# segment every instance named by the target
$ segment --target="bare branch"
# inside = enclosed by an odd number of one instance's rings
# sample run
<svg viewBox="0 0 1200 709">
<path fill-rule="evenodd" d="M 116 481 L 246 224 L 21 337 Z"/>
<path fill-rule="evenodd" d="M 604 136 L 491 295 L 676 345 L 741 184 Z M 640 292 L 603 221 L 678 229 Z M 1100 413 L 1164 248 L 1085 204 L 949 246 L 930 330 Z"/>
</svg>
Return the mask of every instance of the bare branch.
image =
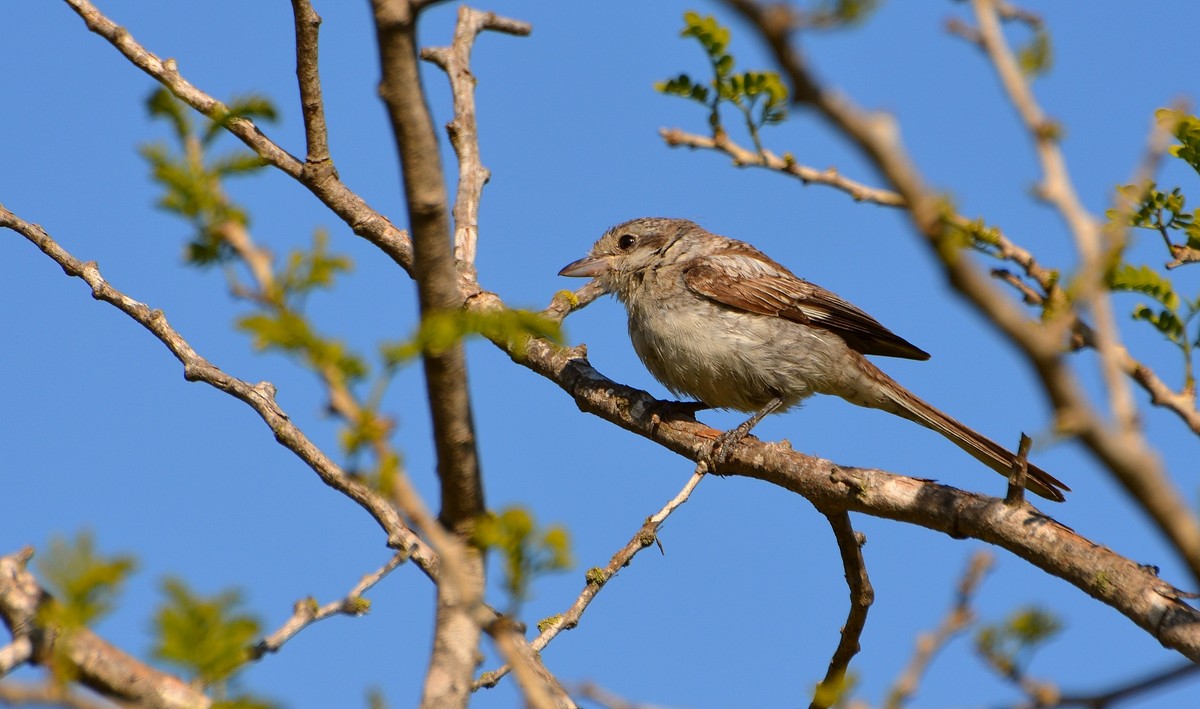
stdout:
<svg viewBox="0 0 1200 709">
<path fill-rule="evenodd" d="M 67 629 L 44 624 L 44 615 L 38 611 L 53 600 L 27 569 L 27 562 L 32 556 L 32 548 L 0 557 L 0 615 L 15 637 L 28 639 L 32 645 L 32 662 L 44 665 L 56 661 L 67 661 L 80 683 L 116 701 L 130 702 L 149 709 L 208 709 L 213 702 L 205 694 L 174 676 L 150 667 L 105 641 L 86 627 Z"/>
<path fill-rule="evenodd" d="M 187 380 L 203 382 L 244 402 L 262 418 L 280 443 L 293 452 L 328 485 L 353 500 L 372 516 L 388 536 L 388 545 L 410 554 L 415 563 L 431 578 L 437 578 L 438 559 L 436 553 L 404 524 L 391 504 L 376 492 L 347 475 L 295 426 L 276 401 L 274 386 L 267 381 L 254 385 L 227 374 L 196 353 L 182 336 L 169 325 L 163 313 L 131 298 L 112 286 L 103 278 L 94 262 L 81 262 L 56 243 L 40 226 L 26 222 L 0 205 L 0 225 L 21 234 L 62 267 L 68 276 L 81 278 L 91 287 L 93 298 L 110 304 L 140 324 L 164 344 L 181 363 Z"/>
<path fill-rule="evenodd" d="M 760 152 L 746 149 L 730 139 L 727 133 L 722 131 L 711 137 L 688 133 L 679 129 L 661 129 L 660 134 L 667 145 L 673 147 L 683 146 L 695 149 L 708 149 L 722 152 L 730 156 L 737 167 L 754 166 L 790 175 L 798 179 L 805 185 L 814 184 L 831 186 L 850 195 L 855 201 L 873 203 L 884 206 L 897 207 L 905 206 L 902 197 L 895 192 L 872 187 L 843 176 L 834 167 L 820 170 L 797 163 L 789 154 L 782 158 L 767 149 Z"/>
<path fill-rule="evenodd" d="M 267 654 L 278 652 L 282 645 L 310 625 L 331 616 L 339 614 L 357 616 L 365 614 L 370 606 L 361 596 L 408 559 L 404 553 L 397 553 L 381 568 L 370 574 L 364 575 L 345 597 L 319 607 L 312 597 L 296 602 L 292 616 L 281 627 L 258 643 L 251 651 L 251 659 L 260 659 Z"/>
<path fill-rule="evenodd" d="M 972 622 L 974 615 L 971 605 L 975 593 L 983 577 L 993 564 L 992 554 L 984 551 L 977 551 L 972 555 L 967 568 L 959 582 L 955 602 L 935 631 L 918 637 L 916 651 L 908 666 L 892 686 L 885 704 L 886 709 L 900 709 L 915 693 L 920 681 L 936 654 L 955 636 L 963 631 Z"/>
<path fill-rule="evenodd" d="M 31 706 L 44 705 L 69 709 L 115 709 L 116 705 L 93 698 L 79 691 L 73 690 L 52 680 L 39 683 L 0 682 L 0 704 L 7 706 Z"/>
<path fill-rule="evenodd" d="M 325 170 L 336 179 L 329 151 L 318 59 L 318 46 L 319 28 L 322 20 L 312 7 L 310 0 L 292 0 L 296 38 L 296 68 L 307 145 L 306 170 Z"/>
<path fill-rule="evenodd" d="M 535 652 L 540 652 L 561 632 L 575 628 L 587 608 L 607 582 L 623 568 L 629 565 L 638 552 L 658 542 L 657 533 L 664 521 L 679 507 L 686 502 L 705 474 L 708 466 L 704 463 L 700 463 L 681 491 L 657 512 L 646 519 L 640 528 L 626 544 L 612 556 L 609 562 L 603 569 L 596 567 L 587 571 L 585 587 L 568 610 L 539 624 L 540 634 L 530 645 Z M 493 671 L 485 673 L 474 683 L 473 690 L 493 687 L 512 669 L 508 664 Z"/>
<path fill-rule="evenodd" d="M 268 138 L 262 130 L 249 119 L 238 117 L 225 121 L 226 128 L 267 162 L 297 180 L 341 218 L 355 233 L 371 242 L 407 271 L 411 272 L 413 263 L 413 247 L 406 234 L 397 228 L 384 216 L 374 210 L 357 195 L 338 180 L 328 160 L 304 164 Z M 128 31 L 105 16 L 88 0 L 65 0 L 84 21 L 88 29 L 106 39 L 136 66 L 169 89 L 173 94 L 204 115 L 215 120 L 226 118 L 229 111 L 224 104 L 197 88 L 182 77 L 174 60 L 161 60 L 137 42 Z"/>
<path fill-rule="evenodd" d="M 1119 344 L 1109 298 L 1103 282 L 1107 255 L 1112 249 L 1112 244 L 1103 244 L 1099 222 L 1081 203 L 1075 190 L 1059 144 L 1060 129 L 1044 115 L 1029 84 L 1003 34 L 995 0 L 973 0 L 972 5 L 979 24 L 979 42 L 994 66 L 1004 88 L 1031 137 L 1043 171 L 1043 180 L 1038 190 L 1041 196 L 1052 204 L 1063 218 L 1073 236 L 1082 259 L 1082 268 L 1076 279 L 1095 322 L 1097 352 L 1100 356 L 1112 414 L 1125 435 L 1136 436 L 1137 420 L 1136 407 L 1115 359 L 1114 350 Z"/>
<path fill-rule="evenodd" d="M 1190 662 L 1156 672 L 1111 689 L 1094 693 L 1064 694 L 1053 707 L 1084 707 L 1088 709 L 1107 709 L 1120 703 L 1161 688 L 1167 685 L 1190 677 L 1200 671 L 1200 664 Z"/>
<path fill-rule="evenodd" d="M 464 5 L 460 7 L 452 46 L 421 50 L 421 57 L 436 64 L 446 72 L 449 78 L 453 96 L 454 118 L 445 126 L 459 163 L 459 177 L 453 214 L 455 225 L 455 259 L 471 283 L 477 280 L 474 267 L 478 234 L 478 212 L 483 188 L 491 174 L 481 163 L 478 136 L 474 92 L 476 82 L 470 70 L 470 55 L 476 37 L 485 29 L 521 36 L 527 36 L 533 29 L 528 23 L 501 17 L 489 12 L 482 12 Z"/>
<path fill-rule="evenodd" d="M 851 660 L 861 649 L 859 641 L 865 625 L 869 609 L 874 600 L 874 591 L 869 579 L 862 553 L 862 547 L 866 541 L 865 537 L 853 529 L 849 515 L 842 511 L 826 514 L 837 542 L 850 594 L 850 606 L 847 619 L 841 631 L 841 638 L 830 661 L 826 676 L 818 685 L 810 709 L 825 709 L 840 701 L 846 686 L 846 677 Z"/>
</svg>

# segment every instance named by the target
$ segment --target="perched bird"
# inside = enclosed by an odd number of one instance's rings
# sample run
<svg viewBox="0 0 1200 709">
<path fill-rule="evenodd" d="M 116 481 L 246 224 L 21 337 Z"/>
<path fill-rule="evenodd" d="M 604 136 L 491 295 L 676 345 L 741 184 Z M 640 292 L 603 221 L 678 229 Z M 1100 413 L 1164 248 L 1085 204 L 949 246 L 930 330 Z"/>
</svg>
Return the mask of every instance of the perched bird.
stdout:
<svg viewBox="0 0 1200 709">
<path fill-rule="evenodd" d="M 639 218 L 609 229 L 593 246 L 589 255 L 561 269 L 559 276 L 590 277 L 625 305 L 633 347 L 650 372 L 673 393 L 696 399 L 707 407 L 756 412 L 732 437 L 717 444 L 736 442 L 766 414 L 789 409 L 813 394 L 834 394 L 856 405 L 884 410 L 936 431 L 992 469 L 1008 477 L 1015 459 L 1011 452 L 919 399 L 870 362 L 865 354 L 924 360 L 930 356 L 836 294 L 802 279 L 749 244 L 710 233 L 693 222 L 681 219 Z M 1026 488 L 1047 499 L 1061 501 L 1069 487 L 1030 463 Z"/>
</svg>

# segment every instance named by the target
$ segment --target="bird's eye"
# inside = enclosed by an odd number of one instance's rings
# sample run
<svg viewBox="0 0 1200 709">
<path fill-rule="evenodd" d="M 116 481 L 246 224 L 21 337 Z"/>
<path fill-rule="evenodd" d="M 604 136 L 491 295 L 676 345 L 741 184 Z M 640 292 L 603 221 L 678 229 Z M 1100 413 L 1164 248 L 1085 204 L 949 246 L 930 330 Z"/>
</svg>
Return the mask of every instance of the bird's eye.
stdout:
<svg viewBox="0 0 1200 709">
<path fill-rule="evenodd" d="M 623 234 L 618 239 L 617 245 L 620 250 L 625 251 L 633 247 L 636 241 L 636 237 L 631 234 Z"/>
</svg>

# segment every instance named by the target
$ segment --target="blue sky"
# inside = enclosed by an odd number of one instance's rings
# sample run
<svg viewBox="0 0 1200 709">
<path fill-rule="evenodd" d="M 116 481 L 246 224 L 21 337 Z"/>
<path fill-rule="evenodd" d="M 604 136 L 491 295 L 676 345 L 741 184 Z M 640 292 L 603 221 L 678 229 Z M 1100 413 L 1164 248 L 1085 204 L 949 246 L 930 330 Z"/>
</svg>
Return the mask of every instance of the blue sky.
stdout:
<svg viewBox="0 0 1200 709">
<path fill-rule="evenodd" d="M 901 214 L 764 172 L 732 169 L 722 156 L 664 147 L 658 128 L 706 129 L 703 109 L 653 92 L 653 83 L 683 71 L 703 76 L 705 60 L 697 44 L 677 38 L 685 9 L 719 13 L 734 29 L 733 52 L 744 69 L 770 67 L 748 31 L 714 3 L 505 3 L 481 7 L 533 23 L 530 38 L 484 34 L 474 50 L 482 156 L 493 177 L 484 194 L 478 264 L 482 283 L 512 306 L 541 308 L 557 290 L 581 284 L 555 276 L 609 226 L 635 216 L 680 216 L 755 244 L 802 276 L 841 294 L 934 356 L 930 362 L 884 361 L 881 366 L 924 399 L 1009 446 L 1023 429 L 1035 437 L 1034 460 L 1075 488 L 1068 502 L 1050 511 L 1065 524 L 1186 586 L 1183 568 L 1079 446 L 1050 437 L 1048 410 L 1019 356 L 952 295 Z M 104 551 L 136 553 L 140 567 L 100 634 L 134 653 L 146 652 L 161 577 L 177 574 L 202 593 L 237 586 L 271 630 L 285 619 L 297 598 L 336 599 L 390 556 L 375 525 L 280 447 L 245 406 L 203 385 L 190 384 L 160 344 L 11 232 L 0 235 L 0 360 L 3 370 L 0 554 L 88 528 Z M 826 520 L 802 499 L 750 479 L 709 478 L 660 532 L 665 554 L 647 549 L 604 590 L 583 621 L 544 652 L 547 666 L 566 682 L 595 681 L 629 700 L 684 707 L 803 706 L 828 662 L 847 608 L 842 571 Z M 136 147 L 168 137 L 166 125 L 148 120 L 143 101 L 156 85 L 83 25 L 65 4 L 22 2 L 0 6 L 6 38 L 0 45 L 0 204 L 44 227 L 78 258 L 97 261 L 112 285 L 158 309 L 209 360 L 242 379 L 275 383 L 281 404 L 308 435 L 334 453 L 337 432 L 314 378 L 282 356 L 257 354 L 230 326 L 245 308 L 228 297 L 221 274 L 182 265 L 187 225 L 152 206 L 158 194 Z M 982 54 L 943 31 L 945 18 L 968 14 L 965 3 L 890 3 L 858 30 L 804 38 L 817 75 L 865 106 L 893 112 L 918 168 L 968 215 L 985 217 L 1048 264 L 1069 268 L 1074 254 L 1059 217 L 1028 195 L 1040 172 L 1029 144 Z M 522 616 L 531 623 L 569 607 L 589 566 L 602 565 L 688 479 L 690 463 L 578 410 L 568 396 L 485 343 L 469 345 L 471 385 L 490 506 L 521 505 L 572 530 L 576 569 L 538 582 Z M 1169 31 L 1200 22 L 1200 7 L 1181 2 L 1159 15 L 1135 3 L 1081 9 L 1045 2 L 1028 6 L 1045 16 L 1054 39 L 1055 65 L 1034 87 L 1045 110 L 1065 126 L 1064 150 L 1081 199 L 1097 214 L 1138 164 L 1155 109 L 1196 93 L 1197 47 Z M 378 687 L 396 708 L 415 702 L 429 645 L 432 587 L 414 568 L 400 568 L 373 591 L 370 616 L 326 620 L 242 674 L 242 687 L 297 708 L 362 705 L 366 687 Z M 99 6 L 158 56 L 175 58 L 184 77 L 217 98 L 266 93 L 283 112 L 266 133 L 297 156 L 303 152 L 288 3 L 157 3 L 105 0 Z M 253 237 L 282 255 L 323 226 L 356 267 L 335 289 L 308 301 L 314 322 L 365 352 L 412 332 L 416 308 L 412 282 L 286 176 L 268 173 L 226 187 L 251 212 Z M 862 698 L 878 704 L 911 655 L 915 635 L 940 623 L 969 555 L 984 544 L 856 516 L 877 597 L 855 666 Z M 1119 614 L 998 549 L 997 564 L 978 595 L 980 616 L 994 622 L 1021 605 L 1040 604 L 1058 613 L 1067 630 L 1038 655 L 1033 672 L 1072 691 L 1096 689 L 1179 661 Z M 323 18 L 321 57 L 332 154 L 344 182 L 399 225 L 405 223 L 394 144 L 375 90 L 378 72 L 367 2 L 317 2 Z M 1001 495 L 1004 482 L 937 435 L 883 414 L 822 398 L 760 425 L 757 435 L 843 464 L 881 467 Z M 666 397 L 631 351 L 620 305 L 603 299 L 566 321 L 569 340 L 588 343 L 592 364 L 609 377 Z M 915 702 L 923 707 L 1002 706 L 1018 695 L 989 675 L 962 639 L 938 657 Z M 873 184 L 880 182 L 845 142 L 802 111 L 763 135 L 768 148 Z M 401 374 L 386 401 L 400 423 L 394 440 L 415 483 L 434 501 L 429 428 L 418 369 Z M 1189 501 L 1196 501 L 1195 440 L 1175 417 L 1152 408 L 1137 394 L 1147 433 Z M 1122 321 L 1132 349 L 1174 384 L 1180 376 L 1178 356 L 1141 327 Z M 422 44 L 448 44 L 456 8 L 447 4 L 423 19 Z M 445 76 L 430 66 L 424 81 L 439 126 L 450 118 Z M 1200 700 L 1196 682 L 1129 706 L 1184 706 Z M 515 707 L 519 700 L 508 682 L 475 698 L 478 706 Z M 1155 239 L 1139 238 L 1130 259 L 1155 264 L 1167 260 Z M 1159 180 L 1199 196 L 1195 176 L 1170 164 Z M 737 424 L 741 415 L 709 411 L 700 417 L 720 429 Z M 1093 360 L 1079 356 L 1081 379 L 1095 388 Z M 1195 292 L 1196 277 L 1185 269 L 1176 274 L 1185 292 Z"/>
</svg>

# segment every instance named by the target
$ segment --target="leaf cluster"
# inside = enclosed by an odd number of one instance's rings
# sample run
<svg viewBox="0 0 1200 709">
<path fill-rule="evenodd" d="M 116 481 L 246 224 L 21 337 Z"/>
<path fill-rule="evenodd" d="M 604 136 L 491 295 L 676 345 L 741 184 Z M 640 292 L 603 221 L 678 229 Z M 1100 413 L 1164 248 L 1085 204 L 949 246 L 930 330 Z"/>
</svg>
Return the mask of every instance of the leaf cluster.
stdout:
<svg viewBox="0 0 1200 709">
<path fill-rule="evenodd" d="M 695 38 L 704 50 L 711 64 L 712 78 L 705 82 L 696 80 L 686 73 L 656 84 L 655 89 L 662 93 L 690 99 L 708 107 L 710 126 L 715 133 L 723 130 L 720 114 L 720 104 L 726 103 L 736 107 L 743 115 L 750 134 L 758 145 L 758 131 L 763 126 L 782 122 L 787 116 L 788 91 L 779 74 L 772 71 L 734 71 L 735 58 L 727 51 L 731 32 L 711 15 L 705 16 L 689 11 L 684 16 L 685 26 L 680 36 Z"/>
<path fill-rule="evenodd" d="M 153 653 L 156 657 L 179 667 L 206 686 L 223 686 L 250 657 L 248 649 L 260 633 L 260 623 L 255 617 L 241 610 L 242 600 L 237 590 L 229 590 L 207 597 L 195 594 L 179 579 L 167 578 L 161 587 L 167 598 L 155 614 L 154 622 L 157 638 Z"/>
<path fill-rule="evenodd" d="M 1200 333 L 1191 332 L 1190 328 L 1200 310 L 1200 294 L 1189 296 L 1180 293 L 1174 282 L 1163 273 L 1146 265 L 1135 265 L 1125 261 L 1122 249 L 1115 249 L 1106 275 L 1108 287 L 1115 292 L 1135 293 L 1148 297 L 1150 302 L 1136 304 L 1131 314 L 1135 320 L 1148 323 L 1179 349 L 1184 359 L 1186 386 L 1191 387 L 1194 381 L 1192 353 L 1200 344 Z M 1200 261 L 1200 209 L 1188 210 L 1186 197 L 1181 187 L 1163 190 L 1154 182 L 1119 186 L 1117 193 L 1121 206 L 1107 211 L 1106 215 L 1111 225 L 1152 231 L 1159 235 L 1173 258 L 1167 268 Z M 1200 119 L 1173 109 L 1161 109 L 1154 114 L 1159 125 L 1180 141 L 1169 149 L 1171 155 L 1185 162 L 1200 174 Z"/>
<path fill-rule="evenodd" d="M 1057 635 L 1062 629 L 1062 625 L 1054 615 L 1040 608 L 1028 607 L 1013 612 L 1002 623 L 983 625 L 976 635 L 976 649 L 990 664 L 1006 676 L 1015 677 L 1022 675 L 1034 652 Z"/>
<path fill-rule="evenodd" d="M 139 150 L 151 167 L 152 178 L 166 189 L 157 204 L 160 208 L 178 215 L 191 222 L 196 231 L 188 245 L 185 257 L 189 263 L 204 266 L 225 262 L 233 255 L 223 231 L 231 225 L 246 227 L 249 221 L 247 214 L 227 199 L 221 188 L 221 181 L 226 177 L 250 175 L 267 165 L 259 156 L 246 150 L 236 150 L 210 160 L 206 158 L 206 152 L 223 132 L 222 126 L 235 118 L 261 118 L 274 121 L 276 113 L 268 99 L 253 96 L 236 100 L 222 110 L 216 120 L 208 122 L 203 131 L 197 131 L 187 107 L 163 87 L 151 93 L 146 103 L 150 116 L 168 121 L 181 150 L 175 153 L 163 142 L 144 145 Z"/>
<path fill-rule="evenodd" d="M 362 357 L 348 350 L 342 341 L 318 333 L 312 326 L 303 311 L 304 298 L 314 290 L 332 288 L 337 274 L 351 270 L 354 264 L 346 257 L 328 252 L 328 233 L 318 229 L 314 234 L 312 245 L 308 250 L 295 249 L 289 255 L 283 268 L 275 274 L 257 298 L 258 311 L 238 318 L 237 328 L 251 335 L 253 346 L 260 351 L 274 351 L 297 357 L 309 367 L 327 373 L 334 373 L 345 382 L 358 382 L 369 374 L 369 367 Z"/>
<path fill-rule="evenodd" d="M 57 537 L 51 540 L 48 552 L 39 562 L 39 570 L 54 598 L 53 603 L 43 604 L 41 621 L 66 630 L 88 626 L 111 611 L 126 579 L 136 566 L 135 560 L 129 555 L 103 556 L 97 552 L 92 534 L 80 531 L 71 541 Z"/>
<path fill-rule="evenodd" d="M 512 506 L 498 514 L 489 512 L 478 519 L 473 537 L 474 543 L 481 548 L 498 552 L 503 559 L 504 587 L 515 605 L 527 597 L 529 588 L 534 578 L 541 574 L 567 569 L 572 565 L 569 532 L 562 525 L 552 525 L 544 529 L 538 528 L 531 513 L 522 507 Z"/>
<path fill-rule="evenodd" d="M 528 339 L 532 337 L 542 338 L 561 344 L 563 338 L 559 322 L 533 311 L 504 308 L 479 312 L 462 310 L 432 312 L 425 315 L 413 336 L 406 341 L 386 345 L 381 349 L 385 362 L 390 366 L 398 366 L 424 353 L 435 354 L 443 353 L 469 336 L 479 335 L 491 340 L 505 343 L 517 357 L 522 356 Z"/>
</svg>

